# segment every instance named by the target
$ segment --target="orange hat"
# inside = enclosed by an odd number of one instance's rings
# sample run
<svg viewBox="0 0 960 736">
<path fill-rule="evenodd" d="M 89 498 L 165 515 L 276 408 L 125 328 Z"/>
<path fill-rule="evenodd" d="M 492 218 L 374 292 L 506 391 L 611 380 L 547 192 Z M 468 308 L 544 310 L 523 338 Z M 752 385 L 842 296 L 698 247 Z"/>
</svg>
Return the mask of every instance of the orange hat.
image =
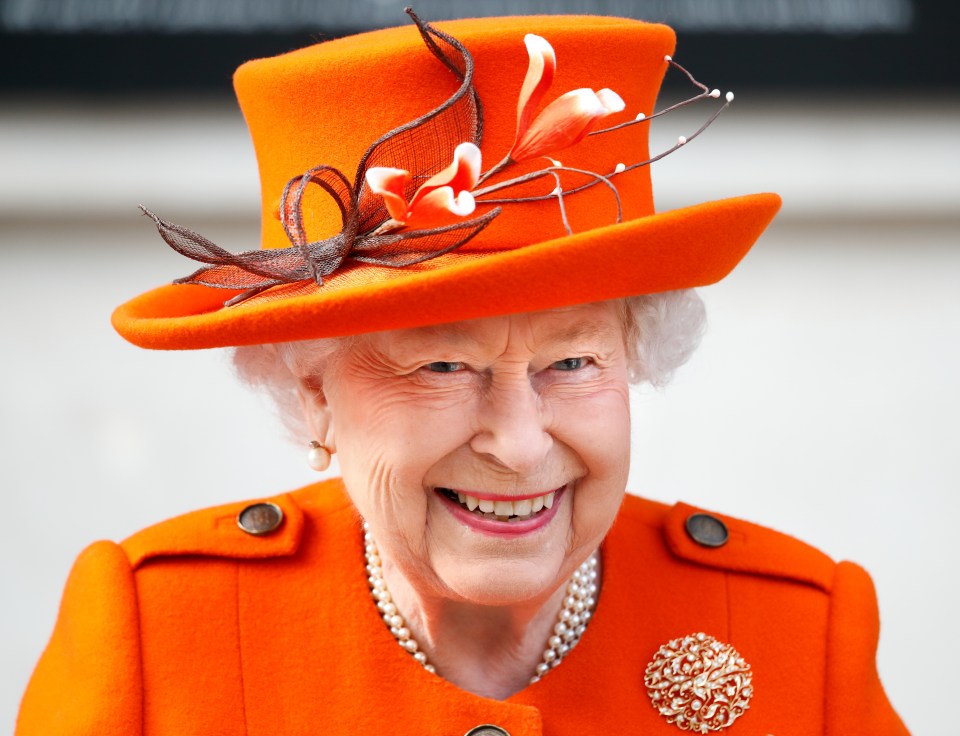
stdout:
<svg viewBox="0 0 960 736">
<path fill-rule="evenodd" d="M 237 255 L 152 214 L 165 241 L 185 255 L 208 264 L 191 276 L 147 292 L 117 308 L 112 324 L 129 341 L 150 349 L 189 349 L 339 336 L 543 309 L 715 283 L 731 271 L 772 219 L 781 204 L 776 194 L 757 194 L 655 214 L 649 170 L 648 123 L 663 74 L 670 65 L 675 38 L 669 27 L 618 18 L 576 16 L 491 18 L 427 25 L 414 16 L 415 24 L 348 37 L 240 66 L 234 84 L 256 148 L 262 187 L 262 249 Z M 690 99 L 719 107 L 717 93 L 694 81 L 699 92 Z"/>
</svg>

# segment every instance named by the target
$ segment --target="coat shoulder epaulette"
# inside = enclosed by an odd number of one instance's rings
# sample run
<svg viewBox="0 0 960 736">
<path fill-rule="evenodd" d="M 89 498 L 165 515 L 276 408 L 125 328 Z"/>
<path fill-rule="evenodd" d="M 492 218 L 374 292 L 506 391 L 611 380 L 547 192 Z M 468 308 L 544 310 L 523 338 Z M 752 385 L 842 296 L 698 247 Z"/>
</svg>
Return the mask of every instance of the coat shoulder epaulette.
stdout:
<svg viewBox="0 0 960 736">
<path fill-rule="evenodd" d="M 671 507 L 640 499 L 628 501 L 628 511 L 645 524 L 659 527 L 668 548 L 675 557 L 712 568 L 793 580 L 815 586 L 827 592 L 832 588 L 837 565 L 831 558 L 816 548 L 788 535 L 759 525 L 683 503 L 677 503 Z"/>
<path fill-rule="evenodd" d="M 134 569 L 151 558 L 186 555 L 210 556 L 252 559 L 293 555 L 299 547 L 307 514 L 350 508 L 338 479 L 277 496 L 227 504 L 188 513 L 146 528 L 121 543 Z M 831 588 L 836 566 L 833 560 L 815 548 L 788 535 L 742 520 L 680 503 L 670 506 L 629 496 L 624 510 L 628 516 L 648 526 L 660 528 L 667 546 L 675 557 L 713 568 L 783 578 L 811 584 L 828 592 Z"/>
<path fill-rule="evenodd" d="M 293 492 L 270 497 L 226 504 L 191 512 L 145 528 L 123 541 L 121 545 L 135 569 L 149 559 L 187 555 L 256 559 L 292 555 L 297 551 L 302 537 L 306 516 L 314 511 L 331 510 L 350 506 L 340 483 L 336 480 L 315 484 Z"/>
</svg>

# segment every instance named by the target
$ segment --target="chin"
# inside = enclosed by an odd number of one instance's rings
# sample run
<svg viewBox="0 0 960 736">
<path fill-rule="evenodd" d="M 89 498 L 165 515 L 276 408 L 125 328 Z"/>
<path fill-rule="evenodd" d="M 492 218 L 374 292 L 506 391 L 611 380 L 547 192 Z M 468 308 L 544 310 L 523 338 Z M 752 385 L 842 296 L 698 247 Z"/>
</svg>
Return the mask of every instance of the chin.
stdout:
<svg viewBox="0 0 960 736">
<path fill-rule="evenodd" d="M 499 557 L 482 559 L 469 564 L 462 558 L 438 562 L 433 568 L 446 588 L 455 599 L 479 605 L 494 606 L 516 605 L 542 601 L 555 591 L 566 579 L 561 575 L 564 559 L 512 559 Z"/>
</svg>

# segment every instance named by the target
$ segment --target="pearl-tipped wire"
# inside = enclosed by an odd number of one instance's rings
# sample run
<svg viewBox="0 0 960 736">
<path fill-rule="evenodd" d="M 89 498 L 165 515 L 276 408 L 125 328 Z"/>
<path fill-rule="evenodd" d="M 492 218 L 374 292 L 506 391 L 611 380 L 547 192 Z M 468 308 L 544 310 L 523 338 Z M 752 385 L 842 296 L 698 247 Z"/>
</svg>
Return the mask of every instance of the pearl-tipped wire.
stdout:
<svg viewBox="0 0 960 736">
<path fill-rule="evenodd" d="M 614 126 L 592 131 L 587 135 L 591 136 L 598 135 L 634 125 L 641 122 L 647 122 L 680 108 L 697 102 L 705 98 L 719 98 L 719 90 L 715 90 L 717 94 L 713 93 L 707 86 L 700 82 L 684 67 L 675 61 L 669 56 L 664 56 L 665 61 L 672 67 L 682 72 L 694 86 L 701 90 L 699 94 L 669 106 L 648 116 L 639 115 L 633 120 L 624 122 Z M 732 93 L 728 93 L 728 102 L 732 101 Z"/>
<path fill-rule="evenodd" d="M 555 171 L 551 171 L 556 182 L 556 187 L 550 194 L 556 197 L 561 217 L 562 223 L 568 236 L 574 233 L 573 232 L 568 219 L 564 199 L 564 194 L 559 174 Z"/>
<path fill-rule="evenodd" d="M 655 163 L 688 143 L 703 133 L 732 102 L 734 97 L 733 92 L 727 92 L 724 103 L 691 135 L 678 137 L 677 143 L 664 151 L 646 160 L 625 166 L 621 169 L 619 165 L 608 177 L 589 171 L 561 166 L 552 167 L 477 189 L 473 193 L 478 203 L 495 204 L 542 201 L 556 198 L 562 206 L 562 198 L 577 193 L 602 182 L 610 188 L 617 200 L 618 212 L 617 223 L 622 219 L 619 193 L 610 179 L 615 176 L 637 168 Z M 556 179 L 559 171 L 567 171 L 584 174 L 593 177 L 592 181 L 564 191 L 559 195 L 553 189 L 549 194 L 529 197 L 479 199 L 483 196 L 546 176 L 551 175 Z M 705 98 L 717 98 L 720 94 L 719 90 L 712 90 L 695 79 L 690 72 L 669 57 L 664 57 L 668 63 L 683 72 L 694 85 L 701 89 L 701 93 L 693 97 L 673 105 L 646 117 L 641 113 L 634 119 L 609 128 L 591 132 L 590 136 L 608 132 L 649 120 Z M 570 229 L 566 219 L 566 213 L 562 210 L 561 215 L 568 233 Z"/>
<path fill-rule="evenodd" d="M 679 136 L 676 143 L 668 149 L 646 160 L 622 167 L 618 164 L 614 172 L 604 176 L 595 172 L 558 165 L 473 190 L 473 194 L 478 204 L 497 204 L 544 201 L 550 199 L 556 199 L 560 208 L 564 227 L 568 234 L 572 234 L 564 206 L 564 197 L 574 194 L 601 183 L 610 188 L 617 201 L 618 213 L 616 223 L 622 222 L 622 208 L 618 191 L 611 180 L 615 176 L 658 161 L 690 142 L 704 132 L 730 104 L 735 96 L 727 91 L 724 103 L 690 136 Z M 700 90 L 698 94 L 647 116 L 641 112 L 633 120 L 589 133 L 591 136 L 609 132 L 650 120 L 706 98 L 718 99 L 721 92 L 716 88 L 712 90 L 700 82 L 684 67 L 666 55 L 664 61 L 679 70 Z M 480 199 L 489 194 L 537 179 L 545 176 L 553 176 L 558 186 L 548 194 L 528 197 Z M 562 189 L 558 174 L 562 170 L 591 176 L 592 181 L 566 190 Z M 477 182 L 482 184 L 486 175 Z"/>
<path fill-rule="evenodd" d="M 549 194 L 535 196 L 511 198 L 493 198 L 480 200 L 479 197 L 507 188 L 552 175 L 557 179 L 557 172 L 570 172 L 590 177 L 592 181 L 569 190 L 562 191 L 563 197 L 576 193 L 599 183 L 605 184 L 611 191 L 616 201 L 617 211 L 616 223 L 620 223 L 622 219 L 622 202 L 618 191 L 609 177 L 590 171 L 573 167 L 561 166 L 551 167 L 537 171 L 509 180 L 491 185 L 473 192 L 478 203 L 486 204 L 532 202 L 558 198 L 555 188 Z M 640 163 L 624 169 L 628 170 L 644 164 Z"/>
<path fill-rule="evenodd" d="M 594 173 L 565 167 L 561 170 L 576 171 L 594 176 L 595 180 L 565 191 L 564 196 L 570 196 L 593 186 L 601 181 L 611 187 L 618 201 L 618 224 L 621 220 L 619 194 L 610 178 L 628 171 L 655 163 L 671 154 L 703 133 L 732 102 L 733 92 L 728 92 L 726 102 L 715 110 L 713 114 L 692 134 L 688 136 L 680 136 L 674 145 L 649 159 L 626 166 L 622 171 L 616 171 L 607 178 Z M 483 202 L 495 203 L 537 201 L 551 198 L 553 194 L 544 196 L 513 199 L 499 199 L 483 200 Z M 524 178 L 532 179 L 547 172 L 536 172 Z"/>
<path fill-rule="evenodd" d="M 567 584 L 562 607 L 546 644 L 542 657 L 529 681 L 533 685 L 561 662 L 578 643 L 591 619 L 596 605 L 598 589 L 598 556 L 596 551 L 574 572 Z M 428 671 L 435 674 L 436 670 L 420 647 L 392 599 L 382 575 L 382 561 L 368 525 L 364 521 L 364 551 L 371 594 L 384 622 L 401 647 Z"/>
</svg>

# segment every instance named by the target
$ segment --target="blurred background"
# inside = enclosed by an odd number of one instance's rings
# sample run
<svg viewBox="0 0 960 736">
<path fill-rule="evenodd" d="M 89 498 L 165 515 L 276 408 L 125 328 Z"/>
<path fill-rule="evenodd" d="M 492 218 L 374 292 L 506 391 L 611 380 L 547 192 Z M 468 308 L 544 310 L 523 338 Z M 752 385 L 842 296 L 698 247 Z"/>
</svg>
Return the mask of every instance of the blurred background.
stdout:
<svg viewBox="0 0 960 736">
<path fill-rule="evenodd" d="M 929 0 L 524 0 L 473 2 L 422 0 L 415 7 L 425 19 L 541 12 L 600 13 L 669 22 L 680 32 L 676 58 L 708 85 L 736 91 L 736 102 L 704 136 L 653 168 L 659 210 L 757 190 L 778 190 L 786 203 L 777 221 L 731 278 L 703 291 L 711 326 L 701 349 L 665 391 L 636 391 L 632 492 L 670 502 L 681 499 L 780 529 L 870 569 L 877 585 L 883 619 L 878 666 L 892 701 L 916 734 L 955 734 L 954 665 L 960 654 L 954 627 L 960 616 L 956 522 L 960 509 L 960 108 L 958 22 L 954 4 Z M 74 557 L 94 538 L 122 539 L 145 525 L 197 507 L 276 493 L 314 480 L 302 447 L 286 440 L 267 403 L 237 384 L 224 352 L 150 353 L 128 346 L 108 327 L 111 309 L 131 296 L 194 269 L 168 249 L 135 206 L 141 203 L 235 251 L 258 247 L 259 196 L 255 158 L 230 90 L 230 73 L 240 62 L 368 28 L 403 24 L 402 1 L 0 0 L 0 480 L 6 520 L 0 540 L 0 730 L 12 731 L 20 695 L 54 623 L 61 588 Z M 659 120 L 652 133 L 654 151 L 697 129 L 704 112 L 693 110 Z M 666 100 L 687 93 L 676 76 L 665 87 Z"/>
</svg>

